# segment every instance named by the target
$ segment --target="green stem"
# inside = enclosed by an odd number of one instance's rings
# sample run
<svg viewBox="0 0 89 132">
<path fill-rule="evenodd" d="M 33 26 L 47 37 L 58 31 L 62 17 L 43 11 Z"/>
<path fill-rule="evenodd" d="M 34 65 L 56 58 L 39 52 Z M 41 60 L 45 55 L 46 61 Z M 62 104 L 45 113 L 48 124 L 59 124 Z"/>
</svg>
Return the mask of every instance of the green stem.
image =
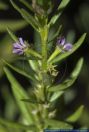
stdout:
<svg viewBox="0 0 89 132">
<path fill-rule="evenodd" d="M 42 50 L 42 71 L 45 72 L 46 72 L 47 68 L 47 45 L 48 31 L 48 26 L 47 25 L 42 28 L 40 28 L 40 34 L 41 38 Z"/>
</svg>

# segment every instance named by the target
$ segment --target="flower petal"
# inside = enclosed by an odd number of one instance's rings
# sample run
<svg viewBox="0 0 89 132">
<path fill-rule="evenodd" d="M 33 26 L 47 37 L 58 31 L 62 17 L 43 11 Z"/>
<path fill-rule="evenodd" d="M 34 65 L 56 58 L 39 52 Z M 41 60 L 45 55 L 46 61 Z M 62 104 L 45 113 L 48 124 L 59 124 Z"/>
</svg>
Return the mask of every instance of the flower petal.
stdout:
<svg viewBox="0 0 89 132">
<path fill-rule="evenodd" d="M 21 46 L 22 45 L 24 47 L 26 47 L 26 45 L 25 45 L 23 40 L 20 36 L 19 41 Z"/>
<path fill-rule="evenodd" d="M 71 43 L 66 43 L 63 48 L 65 51 L 71 51 L 73 46 L 72 45 Z"/>
<path fill-rule="evenodd" d="M 59 46 L 63 46 L 65 43 L 65 39 L 62 35 L 62 37 L 58 38 L 57 43 Z"/>
<path fill-rule="evenodd" d="M 23 50 L 19 49 L 13 49 L 13 51 L 12 52 L 16 54 L 20 54 L 19 55 L 23 54 Z"/>
<path fill-rule="evenodd" d="M 13 48 L 18 48 L 22 49 L 22 46 L 18 43 L 14 43 L 13 46 Z"/>
</svg>

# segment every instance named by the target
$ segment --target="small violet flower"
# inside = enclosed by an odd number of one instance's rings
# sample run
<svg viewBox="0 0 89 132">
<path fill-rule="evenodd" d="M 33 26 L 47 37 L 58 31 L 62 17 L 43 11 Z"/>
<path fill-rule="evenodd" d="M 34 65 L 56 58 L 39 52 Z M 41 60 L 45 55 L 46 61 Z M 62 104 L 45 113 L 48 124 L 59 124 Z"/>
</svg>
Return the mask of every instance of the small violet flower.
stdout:
<svg viewBox="0 0 89 132">
<path fill-rule="evenodd" d="M 63 36 L 59 38 L 58 37 L 57 43 L 58 45 L 63 46 L 64 46 L 65 42 L 65 38 Z"/>
<path fill-rule="evenodd" d="M 60 37 L 59 39 L 58 37 L 57 44 L 58 48 L 59 47 L 64 51 L 71 51 L 73 46 L 72 45 L 71 43 L 67 43 L 65 42 L 65 38 L 64 37 Z"/>
<path fill-rule="evenodd" d="M 25 52 L 24 51 L 27 47 L 27 46 L 24 42 L 22 38 L 20 36 L 19 41 L 20 42 L 13 43 L 13 51 L 12 52 L 16 54 L 21 55 Z"/>
</svg>

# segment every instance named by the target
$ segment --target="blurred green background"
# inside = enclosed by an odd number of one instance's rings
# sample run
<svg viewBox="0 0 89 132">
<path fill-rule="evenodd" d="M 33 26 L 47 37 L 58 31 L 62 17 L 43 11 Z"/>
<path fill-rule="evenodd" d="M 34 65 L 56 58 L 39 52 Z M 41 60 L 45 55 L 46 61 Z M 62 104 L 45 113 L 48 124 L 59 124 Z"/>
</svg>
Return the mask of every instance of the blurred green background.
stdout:
<svg viewBox="0 0 89 132">
<path fill-rule="evenodd" d="M 62 23 L 63 27 L 62 31 L 63 30 L 62 34 L 67 38 L 68 42 L 74 43 L 84 32 L 88 33 L 85 41 L 81 47 L 72 55 L 59 66 L 60 74 L 58 77 L 59 82 L 60 82 L 67 77 L 75 65 L 78 59 L 82 56 L 84 57 L 84 64 L 81 72 L 76 82 L 71 89 L 67 90 L 67 91 L 64 96 L 65 102 L 65 107 L 64 111 L 68 114 L 68 113 L 72 113 L 79 105 L 84 104 L 85 106 L 84 112 L 81 117 L 79 121 L 75 124 L 74 123 L 75 128 L 82 126 L 85 128 L 89 127 L 89 67 L 89 18 L 89 0 L 71 0 L 68 6 L 67 6 L 59 20 L 58 19 L 57 25 L 54 30 L 58 28 L 59 24 L 60 24 Z M 5 27 L 9 27 L 18 37 L 23 37 L 24 40 L 28 40 L 28 42 L 33 43 L 34 37 L 34 32 L 32 28 L 23 20 L 18 12 L 11 5 L 9 0 L 0 0 L 0 116 L 10 120 L 17 120 L 18 118 L 18 113 L 19 115 L 18 109 L 16 106 L 14 98 L 12 94 L 11 95 L 10 85 L 6 78 L 6 77 L 3 72 L 3 67 L 4 65 L 1 60 L 2 58 L 7 60 L 7 61 L 11 63 L 15 63 L 15 57 L 12 53 L 12 44 L 13 42 L 8 34 Z M 15 73 L 14 74 L 21 84 L 28 87 L 29 83 L 26 79 Z M 54 13 L 57 6 L 60 1 L 58 0 L 54 0 L 54 2 L 55 6 L 53 14 Z M 24 69 L 24 61 L 22 61 L 21 65 Z M 60 103 L 56 105 L 60 105 Z"/>
</svg>

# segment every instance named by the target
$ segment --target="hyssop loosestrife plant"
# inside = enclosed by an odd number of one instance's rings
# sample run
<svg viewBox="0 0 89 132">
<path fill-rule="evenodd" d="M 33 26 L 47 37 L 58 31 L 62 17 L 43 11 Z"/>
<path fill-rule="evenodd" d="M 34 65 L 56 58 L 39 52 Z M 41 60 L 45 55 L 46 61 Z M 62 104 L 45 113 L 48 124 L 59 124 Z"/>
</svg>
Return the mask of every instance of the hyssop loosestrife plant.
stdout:
<svg viewBox="0 0 89 132">
<path fill-rule="evenodd" d="M 14 96 L 20 111 L 20 117 L 22 120 L 22 122 L 18 123 L 13 122 L 4 120 L 5 119 L 0 119 L 0 123 L 6 126 L 6 127 L 19 129 L 19 132 L 25 131 L 26 132 L 42 132 L 46 129 L 73 129 L 73 123 L 77 121 L 81 115 L 84 107 L 83 105 L 79 106 L 79 107 L 72 115 L 61 118 L 58 121 L 56 118 L 56 113 L 57 109 L 55 106 L 55 104 L 66 91 L 67 89 L 71 87 L 76 80 L 81 70 L 83 63 L 83 58 L 80 58 L 77 63 L 75 67 L 69 77 L 60 83 L 58 85 L 55 81 L 56 78 L 59 72 L 58 70 L 57 72 L 57 67 L 60 63 L 61 62 L 68 57 L 78 49 L 84 41 L 86 34 L 85 32 L 78 40 L 75 44 L 71 44 L 70 42 L 66 42 L 66 38 L 60 35 L 61 30 L 61 26 L 59 25 L 58 31 L 55 32 L 55 35 L 52 36 L 50 40 L 49 36 L 51 27 L 55 27 L 55 25 L 57 21 L 62 13 L 63 9 L 67 6 L 70 1 L 71 0 L 62 0 L 59 4 L 56 10 L 56 11 L 50 19 L 49 15 L 53 12 L 53 8 L 54 4 L 52 0 L 31 0 L 31 3 L 25 0 L 19 0 L 20 3 L 24 6 L 25 6 L 25 9 L 18 6 L 14 1 L 15 0 L 10 0 L 10 1 L 13 6 L 20 14 L 27 23 L 32 26 L 35 31 L 39 36 L 39 42 L 35 44 L 33 44 L 33 47 L 26 41 L 21 37 L 17 38 L 9 28 L 6 29 L 13 40 L 13 46 L 12 53 L 17 54 L 18 58 L 22 56 L 24 59 L 24 56 L 29 66 L 29 70 L 28 72 L 23 69 L 23 70 L 10 64 L 5 60 L 3 60 L 6 65 L 7 65 L 4 69 L 6 75 L 11 85 L 12 92 Z M 10 68 L 19 74 L 20 74 L 29 80 L 30 80 L 31 84 L 31 88 L 26 91 L 21 85 L 11 72 L 9 69 Z M 49 44 L 53 44 L 54 46 L 52 54 L 51 51 L 49 54 Z M 60 116 L 61 112 L 60 114 L 59 112 L 59 118 Z M 62 105 L 60 105 L 59 110 L 61 106 Z"/>
</svg>

